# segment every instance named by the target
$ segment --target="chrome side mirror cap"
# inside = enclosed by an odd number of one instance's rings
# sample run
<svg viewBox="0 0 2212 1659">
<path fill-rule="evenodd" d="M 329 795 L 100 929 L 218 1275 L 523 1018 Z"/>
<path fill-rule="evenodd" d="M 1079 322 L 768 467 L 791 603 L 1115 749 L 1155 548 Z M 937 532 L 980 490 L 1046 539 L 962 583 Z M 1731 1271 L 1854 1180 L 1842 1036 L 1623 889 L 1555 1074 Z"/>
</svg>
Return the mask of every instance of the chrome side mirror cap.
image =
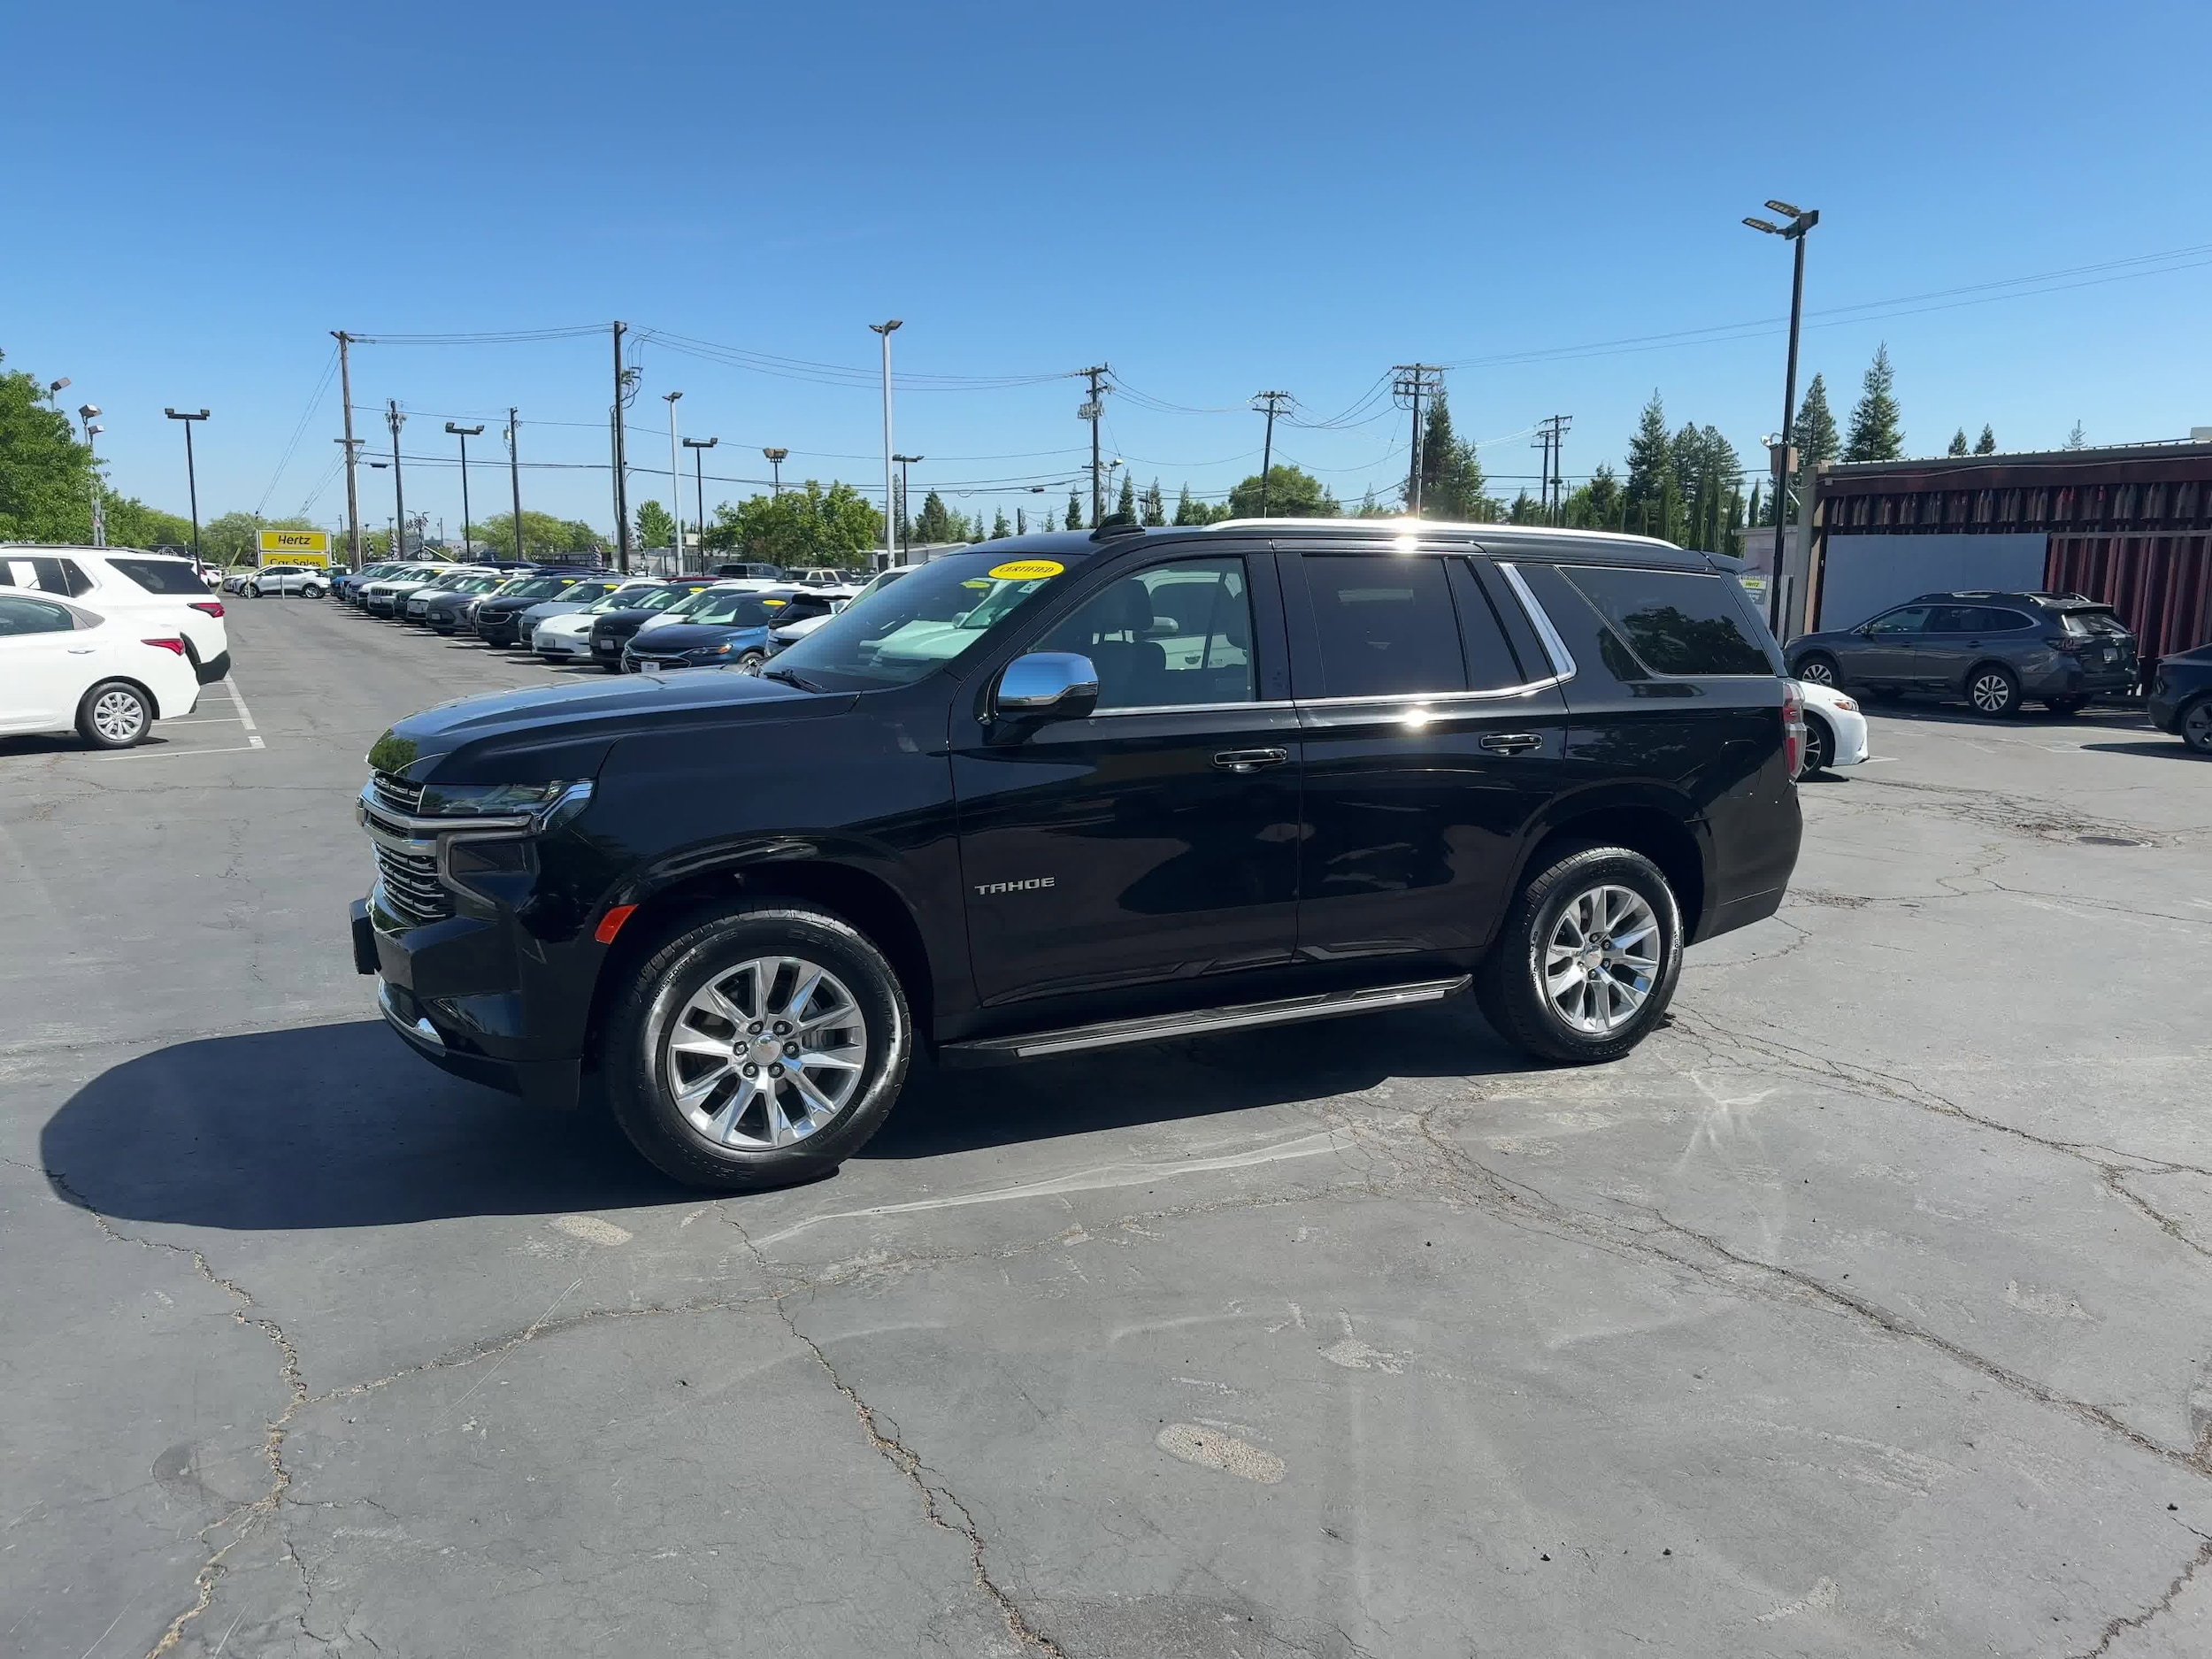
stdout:
<svg viewBox="0 0 2212 1659">
<path fill-rule="evenodd" d="M 1081 718 L 1096 706 L 1099 691 L 1096 670 L 1088 657 L 1078 653 L 1033 652 L 1014 659 L 1002 672 L 993 699 L 994 711 L 1002 718 Z"/>
</svg>

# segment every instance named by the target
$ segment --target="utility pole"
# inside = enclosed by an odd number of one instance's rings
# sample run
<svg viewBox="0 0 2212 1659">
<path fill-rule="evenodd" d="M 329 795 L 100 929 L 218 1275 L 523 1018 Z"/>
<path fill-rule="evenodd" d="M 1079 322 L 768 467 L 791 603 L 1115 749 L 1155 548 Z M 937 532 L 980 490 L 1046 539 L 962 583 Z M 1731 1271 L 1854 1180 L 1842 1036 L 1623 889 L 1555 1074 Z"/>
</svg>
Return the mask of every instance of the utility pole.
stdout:
<svg viewBox="0 0 2212 1659">
<path fill-rule="evenodd" d="M 902 319 L 891 319 L 880 325 L 868 325 L 872 331 L 878 333 L 881 340 L 882 372 L 884 476 L 886 495 L 884 560 L 887 569 L 895 562 L 892 467 L 894 461 L 891 334 L 902 326 Z"/>
<path fill-rule="evenodd" d="M 521 499 L 519 490 L 518 456 L 518 411 L 511 405 L 506 433 L 506 441 L 510 452 L 511 485 L 512 495 L 512 513 L 515 555 L 518 561 L 523 559 L 524 540 Z"/>
<path fill-rule="evenodd" d="M 445 424 L 445 432 L 457 436 L 459 443 L 461 476 L 464 511 L 464 562 L 467 557 L 472 540 L 469 497 L 466 451 L 466 438 L 471 435 L 480 435 L 486 429 L 482 424 L 466 427 L 449 421 Z"/>
<path fill-rule="evenodd" d="M 333 332 L 338 342 L 343 419 L 349 542 L 349 567 L 357 572 L 364 565 L 357 502 L 357 445 L 354 434 L 350 390 L 349 349 L 351 337 L 343 330 Z"/>
<path fill-rule="evenodd" d="M 1393 396 L 1400 407 L 1411 410 L 1411 451 L 1407 496 L 1409 514 L 1417 518 L 1421 512 L 1422 434 L 1420 407 L 1425 396 L 1432 401 L 1442 391 L 1442 367 L 1415 363 L 1394 367 Z"/>
<path fill-rule="evenodd" d="M 893 458 L 900 465 L 898 511 L 900 549 L 902 557 L 908 549 L 910 531 L 908 506 L 910 494 L 908 469 L 912 464 L 924 460 L 924 456 L 902 454 L 895 455 Z"/>
<path fill-rule="evenodd" d="M 624 412 L 629 377 L 623 365 L 622 340 L 627 326 L 618 319 L 611 325 L 614 382 L 612 427 L 614 506 L 618 534 L 618 568 L 626 574 L 630 571 L 630 534 L 626 501 L 626 464 L 624 424 Z"/>
<path fill-rule="evenodd" d="M 1279 390 L 1268 390 L 1254 395 L 1252 407 L 1263 410 L 1265 417 L 1259 512 L 1261 518 L 1267 517 L 1271 470 L 1271 434 L 1276 418 L 1283 405 L 1294 402 L 1292 393 Z"/>
<path fill-rule="evenodd" d="M 1100 429 L 1104 388 L 1101 378 L 1110 372 L 1110 365 L 1101 365 L 1078 372 L 1089 379 L 1090 396 L 1078 410 L 1079 419 L 1089 421 L 1091 428 L 1091 464 L 1092 522 L 1094 528 L 1103 520 L 1103 487 L 1101 470 Z"/>
<path fill-rule="evenodd" d="M 703 556 L 704 549 L 703 476 L 703 451 L 718 444 L 718 435 L 702 440 L 687 438 L 682 441 L 684 447 L 692 449 L 695 455 L 695 514 L 698 533 Z"/>
<path fill-rule="evenodd" d="M 397 561 L 406 557 L 404 548 L 407 523 L 407 517 L 404 507 L 399 434 L 406 417 L 397 410 L 396 399 L 388 400 L 388 418 L 392 441 L 392 465 L 395 474 L 396 533 L 398 540 L 392 549 L 392 557 Z"/>
<path fill-rule="evenodd" d="M 1558 523 L 1563 517 L 1563 475 L 1562 472 L 1564 432 L 1571 426 L 1571 415 L 1553 415 L 1539 422 L 1539 438 L 1536 445 L 1545 451 L 1540 491 L 1541 503 L 1547 523 Z"/>
</svg>

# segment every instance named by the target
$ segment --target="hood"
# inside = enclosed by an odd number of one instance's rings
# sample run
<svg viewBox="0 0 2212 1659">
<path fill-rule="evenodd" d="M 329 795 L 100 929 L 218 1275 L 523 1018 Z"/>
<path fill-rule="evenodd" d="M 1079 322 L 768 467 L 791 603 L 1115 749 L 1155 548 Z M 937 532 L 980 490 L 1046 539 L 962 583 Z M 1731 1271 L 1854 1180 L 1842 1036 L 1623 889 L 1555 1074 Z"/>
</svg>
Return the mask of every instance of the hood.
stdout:
<svg viewBox="0 0 2212 1659">
<path fill-rule="evenodd" d="M 764 642 L 769 631 L 765 626 L 741 626 L 730 624 L 699 624 L 678 622 L 648 630 L 652 637 L 649 643 L 641 633 L 634 640 L 633 649 L 658 652 L 679 653 L 721 643 L 757 645 Z"/>
<path fill-rule="evenodd" d="M 821 718 L 849 709 L 856 699 L 853 694 L 810 694 L 780 681 L 733 673 L 695 673 L 671 677 L 625 676 L 618 680 L 535 687 L 472 696 L 439 705 L 399 721 L 373 745 L 367 757 L 370 765 L 420 782 L 529 782 L 595 776 L 614 741 L 642 732 L 664 733 L 688 724 L 724 726 L 734 719 L 772 721 Z"/>
<path fill-rule="evenodd" d="M 541 601 L 529 605 L 523 612 L 526 622 L 543 620 L 554 616 L 580 611 L 596 601 L 593 599 L 565 600 L 557 598 Z"/>
<path fill-rule="evenodd" d="M 534 599 L 516 595 L 492 596 L 488 595 L 482 598 L 480 611 L 504 612 L 525 611 L 535 604 L 550 602 L 541 599 Z"/>
</svg>

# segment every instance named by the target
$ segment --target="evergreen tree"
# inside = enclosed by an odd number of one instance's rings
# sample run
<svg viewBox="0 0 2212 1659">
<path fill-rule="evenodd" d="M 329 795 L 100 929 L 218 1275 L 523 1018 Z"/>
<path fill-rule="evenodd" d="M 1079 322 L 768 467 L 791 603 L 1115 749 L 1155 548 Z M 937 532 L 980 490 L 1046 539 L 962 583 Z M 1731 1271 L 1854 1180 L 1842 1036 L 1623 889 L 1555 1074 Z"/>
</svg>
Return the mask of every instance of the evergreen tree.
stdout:
<svg viewBox="0 0 2212 1659">
<path fill-rule="evenodd" d="M 1002 508 L 995 511 L 994 523 L 991 531 L 991 539 L 1002 539 L 1008 536 L 1010 533 L 1006 516 Z"/>
<path fill-rule="evenodd" d="M 1848 462 L 1884 461 L 1900 458 L 1904 452 L 1900 409 L 1894 396 L 1894 375 L 1884 342 L 1879 348 L 1863 380 L 1863 396 L 1854 409 L 1843 458 Z"/>
<path fill-rule="evenodd" d="M 1187 526 L 1203 522 L 1196 514 L 1196 505 L 1194 502 L 1188 486 L 1186 482 L 1181 488 L 1172 521 L 1175 526 Z"/>
<path fill-rule="evenodd" d="M 1973 449 L 1974 455 L 1987 455 L 1995 453 L 1997 448 L 1993 427 L 1986 422 Z"/>
<path fill-rule="evenodd" d="M 1801 465 L 1809 472 L 1821 464 L 1836 459 L 1840 447 L 1838 428 L 1829 404 L 1823 377 L 1816 373 L 1808 388 L 1793 427 L 1792 442 L 1801 453 Z"/>
<path fill-rule="evenodd" d="M 1125 522 L 1139 522 L 1138 503 L 1133 477 L 1125 472 L 1114 509 L 1114 513 Z"/>
<path fill-rule="evenodd" d="M 1674 484 L 1673 453 L 1660 393 L 1656 389 L 1643 409 L 1637 431 L 1628 447 L 1628 475 L 1624 494 L 1631 529 L 1643 529 L 1643 517 Z"/>
<path fill-rule="evenodd" d="M 1156 478 L 1142 498 L 1142 521 L 1148 526 L 1164 526 L 1168 521 L 1159 480 Z"/>
<path fill-rule="evenodd" d="M 925 545 L 964 540 L 967 526 L 964 518 L 951 513 L 937 492 L 933 488 L 926 495 L 924 503 L 912 525 L 911 541 Z"/>
<path fill-rule="evenodd" d="M 1494 505 L 1486 495 L 1486 481 L 1473 446 L 1455 437 L 1447 400 L 1440 395 L 1434 399 L 1424 428 L 1420 466 L 1422 513 L 1425 518 L 1446 521 L 1479 522 L 1493 515 Z"/>
<path fill-rule="evenodd" d="M 1608 530 L 1617 528 L 1622 499 L 1618 478 L 1609 463 L 1601 463 L 1587 482 L 1571 493 L 1566 501 L 1566 523 L 1576 527 Z"/>
<path fill-rule="evenodd" d="M 1969 454 L 1969 443 L 1963 428 L 1960 427 L 1955 431 L 1954 436 L 1950 442 L 1947 452 L 1948 457 L 1963 457 Z"/>
<path fill-rule="evenodd" d="M 1076 488 L 1071 487 L 1064 519 L 1064 529 L 1073 530 L 1081 528 L 1083 525 L 1083 512 L 1079 492 Z"/>
<path fill-rule="evenodd" d="M 2087 447 L 2085 431 L 2081 423 L 2078 420 L 2071 429 L 2064 445 L 2067 449 L 2080 449 Z"/>
<path fill-rule="evenodd" d="M 1267 478 L 1267 516 L 1271 518 L 1296 517 L 1337 517 L 1342 510 L 1332 494 L 1315 478 L 1294 465 L 1278 464 L 1271 467 Z M 1262 479 L 1256 473 L 1240 481 L 1232 492 L 1225 512 L 1210 516 L 1217 518 L 1258 518 Z"/>
<path fill-rule="evenodd" d="M 1533 524 L 1540 521 L 1542 511 L 1541 504 L 1530 495 L 1525 488 L 1518 492 L 1509 511 L 1509 522 L 1517 525 Z"/>
</svg>

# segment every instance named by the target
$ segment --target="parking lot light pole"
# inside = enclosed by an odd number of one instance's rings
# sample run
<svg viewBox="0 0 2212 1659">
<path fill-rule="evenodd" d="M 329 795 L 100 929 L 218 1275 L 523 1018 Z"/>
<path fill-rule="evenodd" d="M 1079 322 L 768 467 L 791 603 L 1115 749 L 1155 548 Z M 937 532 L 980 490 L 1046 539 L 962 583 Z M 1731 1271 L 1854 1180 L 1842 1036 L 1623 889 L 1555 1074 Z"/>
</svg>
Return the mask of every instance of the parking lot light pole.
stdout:
<svg viewBox="0 0 2212 1659">
<path fill-rule="evenodd" d="M 1764 204 L 1770 211 L 1788 217 L 1789 223 L 1782 226 L 1756 217 L 1746 217 L 1741 222 L 1762 233 L 1782 236 L 1793 243 L 1793 295 L 1787 349 L 1783 419 L 1773 450 L 1775 536 L 1767 599 L 1770 631 L 1779 639 L 1783 634 L 1782 598 L 1784 554 L 1788 511 L 1788 472 L 1794 415 L 1794 389 L 1798 360 L 1807 233 L 1819 222 L 1819 211 L 1801 209 L 1786 202 L 1769 200 Z"/>
<path fill-rule="evenodd" d="M 891 334 L 902 326 L 902 319 L 891 319 L 880 325 L 869 325 L 872 331 L 879 334 L 882 342 L 883 445 L 885 469 L 886 509 L 884 521 L 884 554 L 887 568 L 895 561 L 892 466 L 894 462 Z"/>
<path fill-rule="evenodd" d="M 683 536 L 680 514 L 680 455 L 676 404 L 683 395 L 680 389 L 662 395 L 668 406 L 671 445 L 671 514 L 673 526 L 672 553 L 674 565 L 670 573 L 678 573 L 682 568 Z"/>
<path fill-rule="evenodd" d="M 515 557 L 518 564 L 524 557 L 523 517 L 519 485 L 518 457 L 518 411 L 511 405 L 506 432 L 506 442 L 510 453 L 510 463 Z"/>
<path fill-rule="evenodd" d="M 778 497 L 780 494 L 780 462 L 788 457 L 788 449 L 779 447 L 767 447 L 762 450 L 764 458 L 768 459 L 772 465 L 772 491 Z"/>
<path fill-rule="evenodd" d="M 464 557 L 465 562 L 472 545 L 466 454 L 466 438 L 471 435 L 480 435 L 486 429 L 482 424 L 466 427 L 449 421 L 445 424 L 445 432 L 457 436 L 459 442 L 461 480 L 464 511 Z"/>
<path fill-rule="evenodd" d="M 91 524 L 92 543 L 96 549 L 106 547 L 103 495 L 100 480 L 96 469 L 96 449 L 94 440 L 105 429 L 96 422 L 102 411 L 96 405 L 88 403 L 81 406 L 78 413 L 84 426 L 88 452 L 93 462 L 91 482 Z"/>
<path fill-rule="evenodd" d="M 703 485 L 703 452 L 718 444 L 718 435 L 702 440 L 687 438 L 682 441 L 684 447 L 692 449 L 695 455 L 695 521 L 703 556 L 704 547 Z"/>
<path fill-rule="evenodd" d="M 193 530 L 193 546 L 196 563 L 201 557 L 201 539 L 196 502 L 196 483 L 193 439 L 193 423 L 208 419 L 211 411 L 204 408 L 196 412 L 166 408 L 164 413 L 170 419 L 184 422 L 188 465 L 188 480 Z"/>
</svg>

